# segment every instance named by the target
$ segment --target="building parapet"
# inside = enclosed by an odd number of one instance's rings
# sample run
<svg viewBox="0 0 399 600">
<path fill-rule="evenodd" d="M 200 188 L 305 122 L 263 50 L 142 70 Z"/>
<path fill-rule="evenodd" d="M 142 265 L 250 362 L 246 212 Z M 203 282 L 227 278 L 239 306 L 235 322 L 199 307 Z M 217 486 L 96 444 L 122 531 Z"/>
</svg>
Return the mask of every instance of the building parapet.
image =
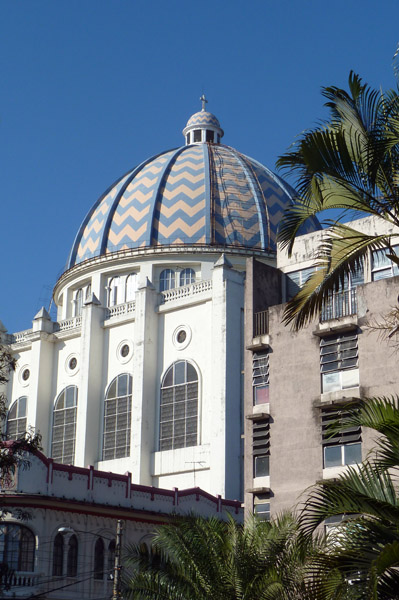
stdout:
<svg viewBox="0 0 399 600">
<path fill-rule="evenodd" d="M 163 304 L 172 300 L 179 300 L 184 298 L 191 297 L 195 296 L 204 292 L 212 291 L 212 280 L 204 280 L 202 281 L 161 292 Z"/>
<path fill-rule="evenodd" d="M 61 331 L 59 332 L 68 331 L 80 328 L 82 324 L 82 317 L 80 316 L 76 316 L 54 323 L 54 332 L 56 332 Z"/>
<path fill-rule="evenodd" d="M 176 488 L 172 490 L 131 483 L 131 473 L 122 474 L 100 471 L 91 466 L 86 468 L 57 463 L 38 451 L 29 456 L 30 467 L 27 471 L 19 468 L 12 481 L 2 481 L 1 494 L 4 502 L 8 496 L 15 499 L 19 495 L 48 498 L 52 504 L 56 501 L 90 504 L 99 510 L 106 505 L 111 509 L 131 510 L 147 513 L 168 515 L 172 513 L 183 514 L 194 512 L 203 516 L 219 513 L 228 512 L 240 519 L 242 514 L 241 501 L 224 499 L 219 496 L 214 496 L 198 487 L 182 490 Z"/>
<path fill-rule="evenodd" d="M 136 301 L 130 301 L 125 303 L 116 305 L 112 307 L 107 307 L 105 314 L 105 321 L 116 317 L 127 316 L 125 315 L 131 316 L 135 313 L 136 307 Z"/>
<path fill-rule="evenodd" d="M 22 331 L 11 334 L 6 335 L 6 343 L 9 344 L 16 344 L 25 342 L 29 341 L 29 337 L 32 333 L 32 329 L 29 329 Z"/>
</svg>

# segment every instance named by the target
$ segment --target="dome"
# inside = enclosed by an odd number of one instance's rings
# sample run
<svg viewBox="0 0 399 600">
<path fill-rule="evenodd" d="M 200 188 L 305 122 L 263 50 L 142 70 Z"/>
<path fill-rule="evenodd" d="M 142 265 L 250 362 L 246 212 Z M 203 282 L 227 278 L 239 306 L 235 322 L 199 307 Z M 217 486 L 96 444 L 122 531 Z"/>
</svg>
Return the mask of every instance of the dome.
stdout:
<svg viewBox="0 0 399 600">
<path fill-rule="evenodd" d="M 209 246 L 275 252 L 277 228 L 284 211 L 292 201 L 293 191 L 285 182 L 260 163 L 230 147 L 219 143 L 209 142 L 203 134 L 200 143 L 192 143 L 157 155 L 145 161 L 121 177 L 102 195 L 89 212 L 78 231 L 68 262 L 68 268 L 92 258 L 128 249 L 182 246 Z M 183 133 L 193 126 L 202 133 L 207 132 L 210 126 L 222 132 L 218 120 L 209 112 L 203 110 L 191 116 Z"/>
<path fill-rule="evenodd" d="M 192 115 L 188 121 L 186 127 L 197 126 L 205 127 L 208 126 L 220 128 L 220 124 L 216 116 L 211 113 L 207 111 L 202 110 Z"/>
</svg>

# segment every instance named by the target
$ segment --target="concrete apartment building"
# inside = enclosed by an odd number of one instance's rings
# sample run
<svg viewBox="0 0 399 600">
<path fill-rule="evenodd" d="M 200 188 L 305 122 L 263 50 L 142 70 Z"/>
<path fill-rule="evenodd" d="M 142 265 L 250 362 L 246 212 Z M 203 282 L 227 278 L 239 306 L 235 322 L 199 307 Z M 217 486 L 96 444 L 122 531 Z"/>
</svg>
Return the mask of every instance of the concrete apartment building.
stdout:
<svg viewBox="0 0 399 600">
<path fill-rule="evenodd" d="M 334 294 L 319 318 L 297 332 L 282 324 L 284 305 L 281 301 L 294 293 L 310 274 L 321 231 L 300 236 L 295 244 L 293 255 L 289 260 L 285 252 L 277 252 L 277 268 L 264 265 L 255 258 L 248 259 L 246 267 L 244 436 L 245 442 L 244 494 L 246 510 L 253 510 L 266 518 L 271 514 L 297 505 L 306 489 L 319 479 L 335 477 L 349 464 L 354 464 L 365 458 L 373 443 L 371 433 L 354 429 L 332 440 L 324 432 L 326 424 L 353 398 L 395 394 L 399 389 L 398 357 L 392 343 L 381 340 L 378 331 L 369 328 L 398 303 L 399 281 L 397 268 L 386 256 L 383 249 L 370 256 L 362 272 L 345 285 L 344 290 Z M 372 217 L 352 222 L 354 228 L 371 233 L 388 232 Z"/>
</svg>

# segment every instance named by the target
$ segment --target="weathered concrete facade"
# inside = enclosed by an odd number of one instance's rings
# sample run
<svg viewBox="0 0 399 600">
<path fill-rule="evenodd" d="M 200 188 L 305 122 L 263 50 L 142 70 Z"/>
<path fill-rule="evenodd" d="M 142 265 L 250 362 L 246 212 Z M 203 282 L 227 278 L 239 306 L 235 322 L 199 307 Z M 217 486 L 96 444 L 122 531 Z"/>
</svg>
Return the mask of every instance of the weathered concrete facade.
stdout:
<svg viewBox="0 0 399 600">
<path fill-rule="evenodd" d="M 395 394 L 399 388 L 398 357 L 392 342 L 398 341 L 395 335 L 390 342 L 384 341 L 372 326 L 398 302 L 399 277 L 395 276 L 373 281 L 373 255 L 364 267 L 364 282 L 353 289 L 339 294 L 353 293 L 352 304 L 337 303 L 333 312 L 326 314 L 297 332 L 282 324 L 284 306 L 270 290 L 275 286 L 277 277 L 282 277 L 282 297 L 288 293 L 288 276 L 312 266 L 320 232 L 300 237 L 294 257 L 288 260 L 282 253 L 278 256 L 279 270 L 263 265 L 255 259 L 248 259 L 245 303 L 246 340 L 245 361 L 245 444 L 244 493 L 246 509 L 268 516 L 283 509 L 295 507 L 304 497 L 304 491 L 318 480 L 335 476 L 345 469 L 346 457 L 344 453 L 349 447 L 359 449 L 363 459 L 373 445 L 372 434 L 366 430 L 361 432 L 361 440 L 353 440 L 347 445 L 337 443 L 330 451 L 339 452 L 342 445 L 342 464 L 332 466 L 323 454 L 323 446 L 329 446 L 323 438 L 322 418 L 332 409 L 344 405 L 353 398 Z M 343 340 L 338 336 L 348 336 L 357 344 L 355 368 L 351 371 L 355 385 L 342 385 L 342 389 L 323 390 L 321 367 L 321 346 L 330 340 Z M 262 353 L 267 354 L 268 374 L 268 402 L 255 403 L 256 360 Z M 267 310 L 267 331 L 261 336 L 257 336 L 257 313 Z M 370 232 L 376 230 L 373 218 L 355 222 L 356 226 Z M 266 460 L 267 455 L 269 464 L 263 467 L 262 476 L 257 477 L 255 461 Z M 259 439 L 264 442 L 258 451 Z M 334 376 L 340 375 L 338 367 Z M 264 426 L 261 432 L 258 425 Z"/>
</svg>

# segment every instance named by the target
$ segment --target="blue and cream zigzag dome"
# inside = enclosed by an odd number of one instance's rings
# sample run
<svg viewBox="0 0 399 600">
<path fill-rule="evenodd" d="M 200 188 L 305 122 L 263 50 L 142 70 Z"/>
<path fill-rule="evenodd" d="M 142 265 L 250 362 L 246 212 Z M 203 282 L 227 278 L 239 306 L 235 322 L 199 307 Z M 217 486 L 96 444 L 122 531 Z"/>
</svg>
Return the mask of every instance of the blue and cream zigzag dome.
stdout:
<svg viewBox="0 0 399 600">
<path fill-rule="evenodd" d="M 186 142 L 184 146 L 161 153 L 146 160 L 118 179 L 97 201 L 86 216 L 76 237 L 67 265 L 70 268 L 89 259 L 128 249 L 167 247 L 205 246 L 275 252 L 277 228 L 284 211 L 292 201 L 294 192 L 283 180 L 257 161 L 220 142 L 224 134 L 216 117 L 205 109 L 206 100 L 202 96 L 203 108 L 189 119 L 183 133 Z"/>
</svg>

